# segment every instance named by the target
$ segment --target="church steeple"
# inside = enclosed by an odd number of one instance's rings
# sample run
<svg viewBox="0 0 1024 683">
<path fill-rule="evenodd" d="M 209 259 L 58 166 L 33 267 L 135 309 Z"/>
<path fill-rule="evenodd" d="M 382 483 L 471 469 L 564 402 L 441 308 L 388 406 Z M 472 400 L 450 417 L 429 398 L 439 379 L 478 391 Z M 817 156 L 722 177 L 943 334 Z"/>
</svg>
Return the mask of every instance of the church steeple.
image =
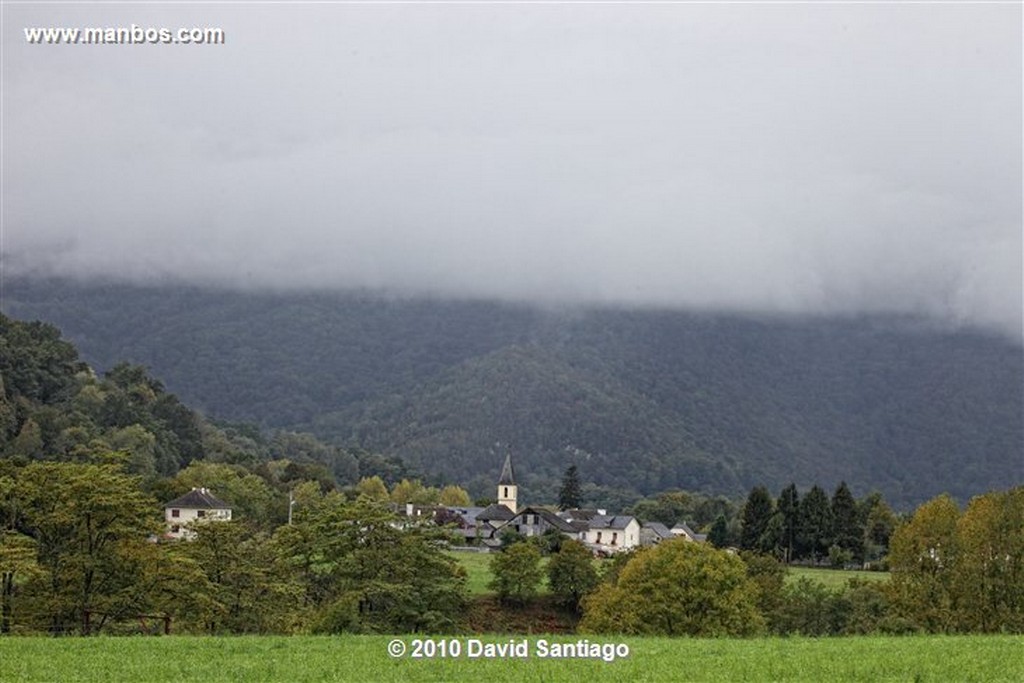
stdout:
<svg viewBox="0 0 1024 683">
<path fill-rule="evenodd" d="M 517 486 L 514 479 L 514 471 L 512 466 L 510 453 L 506 457 L 498 483 L 498 504 L 506 506 L 513 512 L 517 512 Z"/>
</svg>

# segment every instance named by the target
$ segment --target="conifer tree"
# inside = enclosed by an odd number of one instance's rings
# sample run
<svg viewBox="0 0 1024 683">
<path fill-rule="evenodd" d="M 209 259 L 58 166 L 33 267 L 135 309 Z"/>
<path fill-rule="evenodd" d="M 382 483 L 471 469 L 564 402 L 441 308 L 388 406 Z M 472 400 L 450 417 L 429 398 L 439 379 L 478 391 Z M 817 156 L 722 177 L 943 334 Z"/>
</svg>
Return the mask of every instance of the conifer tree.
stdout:
<svg viewBox="0 0 1024 683">
<path fill-rule="evenodd" d="M 560 490 L 558 504 L 559 509 L 563 510 L 580 507 L 582 498 L 582 489 L 576 465 L 570 465 L 567 469 L 563 477 L 562 485 Z"/>
</svg>

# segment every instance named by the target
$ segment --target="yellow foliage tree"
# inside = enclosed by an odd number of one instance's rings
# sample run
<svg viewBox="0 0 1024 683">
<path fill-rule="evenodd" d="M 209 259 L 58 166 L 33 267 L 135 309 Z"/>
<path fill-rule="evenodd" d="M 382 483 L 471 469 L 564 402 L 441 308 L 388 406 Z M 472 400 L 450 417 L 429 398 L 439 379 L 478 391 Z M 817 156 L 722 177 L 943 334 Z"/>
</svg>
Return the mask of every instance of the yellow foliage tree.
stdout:
<svg viewBox="0 0 1024 683">
<path fill-rule="evenodd" d="M 745 563 L 737 556 L 701 543 L 673 540 L 636 554 L 621 571 L 615 584 L 604 584 L 583 601 L 584 615 L 578 630 L 589 633 L 619 633 L 636 635 L 711 636 L 753 635 L 764 630 L 764 620 L 757 607 L 758 587 L 747 575 Z"/>
</svg>

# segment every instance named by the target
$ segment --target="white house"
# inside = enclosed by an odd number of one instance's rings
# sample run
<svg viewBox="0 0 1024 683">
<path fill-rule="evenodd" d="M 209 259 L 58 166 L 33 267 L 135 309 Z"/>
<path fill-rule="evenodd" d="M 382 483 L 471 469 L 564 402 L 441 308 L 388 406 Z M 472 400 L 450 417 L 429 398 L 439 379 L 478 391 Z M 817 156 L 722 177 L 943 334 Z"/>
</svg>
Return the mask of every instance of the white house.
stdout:
<svg viewBox="0 0 1024 683">
<path fill-rule="evenodd" d="M 595 515 L 588 520 L 586 530 L 581 533 L 581 539 L 596 551 L 607 553 L 628 551 L 640 545 L 640 525 L 636 518 L 628 515 Z"/>
<path fill-rule="evenodd" d="M 206 488 L 193 488 L 190 492 L 165 504 L 165 518 L 168 528 L 167 536 L 173 538 L 183 538 L 188 539 L 194 537 L 194 533 L 188 530 L 187 525 L 198 520 L 225 521 L 231 521 L 232 509 L 228 504 L 217 498 Z"/>
</svg>

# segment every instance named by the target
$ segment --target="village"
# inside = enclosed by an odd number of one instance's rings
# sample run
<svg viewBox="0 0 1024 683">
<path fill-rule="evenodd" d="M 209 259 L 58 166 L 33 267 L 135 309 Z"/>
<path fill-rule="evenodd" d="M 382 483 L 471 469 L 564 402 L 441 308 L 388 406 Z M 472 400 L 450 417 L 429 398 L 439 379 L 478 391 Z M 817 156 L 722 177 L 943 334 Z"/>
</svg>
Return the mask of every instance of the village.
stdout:
<svg viewBox="0 0 1024 683">
<path fill-rule="evenodd" d="M 583 544 L 596 557 L 608 557 L 644 546 L 652 546 L 669 539 L 680 538 L 695 542 L 704 542 L 707 535 L 697 533 L 687 524 L 680 522 L 670 528 L 660 522 L 642 522 L 632 515 L 610 514 L 604 509 L 560 509 L 547 505 L 519 505 L 518 490 L 511 456 L 507 454 L 496 487 L 496 501 L 486 507 L 406 504 L 392 504 L 393 511 L 402 518 L 397 525 L 429 522 L 450 528 L 459 541 L 452 549 L 485 552 L 500 550 L 506 534 L 513 533 L 528 538 L 557 533 Z M 208 488 L 195 488 L 184 495 L 165 504 L 166 537 L 173 539 L 190 539 L 196 534 L 189 525 L 200 521 L 231 521 L 232 509 L 229 503 L 217 498 Z"/>
</svg>

